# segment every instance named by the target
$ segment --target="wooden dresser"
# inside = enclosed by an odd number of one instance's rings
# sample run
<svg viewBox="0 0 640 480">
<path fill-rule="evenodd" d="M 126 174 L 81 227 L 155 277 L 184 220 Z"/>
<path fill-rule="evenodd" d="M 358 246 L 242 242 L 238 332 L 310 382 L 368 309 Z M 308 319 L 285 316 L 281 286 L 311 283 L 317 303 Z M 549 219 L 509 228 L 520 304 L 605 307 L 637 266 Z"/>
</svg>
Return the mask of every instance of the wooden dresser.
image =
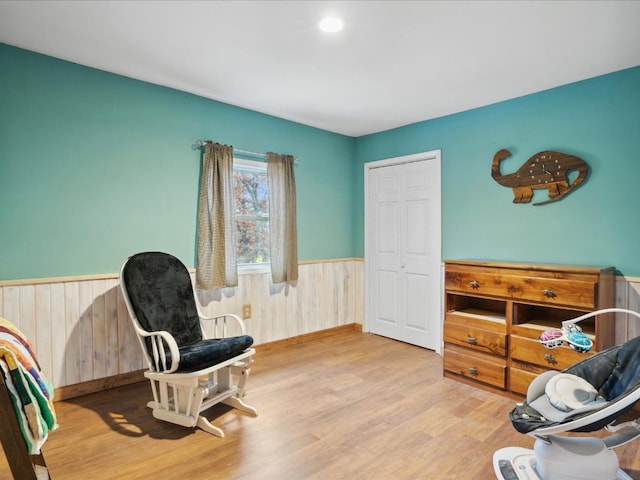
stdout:
<svg viewBox="0 0 640 480">
<path fill-rule="evenodd" d="M 445 265 L 444 371 L 447 377 L 469 380 L 484 385 L 525 395 L 530 381 L 540 373 L 550 369 L 561 370 L 595 352 L 614 345 L 615 324 L 613 314 L 601 315 L 578 324 L 595 344 L 590 353 L 581 354 L 564 345 L 554 349 L 545 348 L 538 340 L 542 331 L 561 328 L 561 322 L 594 310 L 615 307 L 615 267 L 583 267 L 563 265 L 545 265 L 463 260 L 446 260 Z"/>
</svg>

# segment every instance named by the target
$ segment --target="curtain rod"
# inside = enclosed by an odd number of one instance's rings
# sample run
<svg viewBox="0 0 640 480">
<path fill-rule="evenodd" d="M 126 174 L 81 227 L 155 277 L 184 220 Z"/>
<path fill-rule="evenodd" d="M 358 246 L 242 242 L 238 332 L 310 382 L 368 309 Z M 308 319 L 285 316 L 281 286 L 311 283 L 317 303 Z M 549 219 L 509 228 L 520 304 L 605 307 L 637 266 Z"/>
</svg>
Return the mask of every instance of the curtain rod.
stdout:
<svg viewBox="0 0 640 480">
<path fill-rule="evenodd" d="M 239 149 L 233 147 L 233 152 L 241 155 L 265 158 L 266 160 L 267 154 L 265 153 Z M 195 146 L 199 148 L 204 147 L 208 143 L 214 143 L 210 140 L 195 140 Z M 297 157 L 294 157 L 294 163 L 300 163 Z"/>
</svg>

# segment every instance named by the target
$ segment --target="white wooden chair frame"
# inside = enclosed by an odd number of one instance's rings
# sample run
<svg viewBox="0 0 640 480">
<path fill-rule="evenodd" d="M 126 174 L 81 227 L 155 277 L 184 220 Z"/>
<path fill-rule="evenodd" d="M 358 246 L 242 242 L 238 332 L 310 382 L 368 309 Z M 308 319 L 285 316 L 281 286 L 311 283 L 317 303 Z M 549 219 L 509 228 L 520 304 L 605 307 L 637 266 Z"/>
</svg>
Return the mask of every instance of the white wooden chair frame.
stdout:
<svg viewBox="0 0 640 480">
<path fill-rule="evenodd" d="M 220 437 L 225 437 L 222 429 L 214 425 L 201 413 L 216 404 L 222 403 L 257 417 L 256 409 L 246 404 L 242 399 L 245 393 L 245 387 L 255 349 L 251 348 L 232 358 L 221 363 L 194 372 L 177 372 L 179 361 L 179 351 L 178 346 L 172 335 L 165 331 L 148 332 L 141 327 L 134 311 L 121 275 L 121 291 L 149 368 L 143 374 L 150 382 L 154 399 L 146 404 L 152 411 L 155 418 L 187 427 L 198 427 L 207 432 Z M 246 327 L 242 319 L 234 314 L 225 314 L 211 317 L 203 316 L 196 300 L 203 338 L 225 338 L 227 334 L 227 320 L 230 319 L 239 326 L 242 334 L 246 333 Z M 207 335 L 204 326 L 205 321 L 214 323 L 212 335 Z M 165 344 L 170 352 L 171 364 L 167 365 L 165 350 Z M 145 339 L 150 339 L 152 354 L 148 352 Z"/>
</svg>

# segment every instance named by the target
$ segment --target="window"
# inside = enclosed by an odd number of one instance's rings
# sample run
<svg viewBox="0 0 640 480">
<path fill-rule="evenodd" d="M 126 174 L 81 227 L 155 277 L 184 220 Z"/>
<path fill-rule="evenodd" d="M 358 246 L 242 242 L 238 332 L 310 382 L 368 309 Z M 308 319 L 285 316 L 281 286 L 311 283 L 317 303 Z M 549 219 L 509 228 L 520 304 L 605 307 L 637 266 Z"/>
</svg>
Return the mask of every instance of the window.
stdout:
<svg viewBox="0 0 640 480">
<path fill-rule="evenodd" d="M 254 266 L 258 265 L 265 266 L 270 263 L 269 226 L 269 214 L 267 168 L 267 163 L 234 158 L 233 172 L 237 252 L 237 262 L 239 266 Z"/>
</svg>

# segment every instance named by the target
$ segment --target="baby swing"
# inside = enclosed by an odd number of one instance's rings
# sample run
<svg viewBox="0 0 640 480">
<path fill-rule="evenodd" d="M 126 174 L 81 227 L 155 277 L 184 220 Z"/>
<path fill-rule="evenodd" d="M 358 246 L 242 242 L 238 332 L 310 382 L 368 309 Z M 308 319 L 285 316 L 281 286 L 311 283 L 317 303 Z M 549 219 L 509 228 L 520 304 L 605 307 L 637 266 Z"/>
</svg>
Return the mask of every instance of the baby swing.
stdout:
<svg viewBox="0 0 640 480">
<path fill-rule="evenodd" d="M 613 425 L 615 420 L 630 409 L 640 398 L 640 336 L 624 343 L 599 352 L 560 372 L 554 371 L 545 372 L 531 382 L 525 400 L 511 411 L 510 418 L 515 429 L 536 438 L 533 450 L 517 447 L 508 447 L 497 450 L 493 457 L 494 472 L 499 480 L 633 480 L 630 476 L 620 469 L 618 459 L 613 449 L 640 437 L 640 419 Z M 620 308 L 608 308 L 562 322 L 562 329 L 544 332 L 539 339 L 546 348 L 555 348 L 567 342 L 572 349 L 583 353 L 590 350 L 592 343 L 576 323 L 597 315 L 616 312 L 625 313 L 640 318 L 640 313 Z M 566 436 L 557 435 L 564 432 L 592 432 L 604 428 L 613 434 L 605 438 Z"/>
</svg>

